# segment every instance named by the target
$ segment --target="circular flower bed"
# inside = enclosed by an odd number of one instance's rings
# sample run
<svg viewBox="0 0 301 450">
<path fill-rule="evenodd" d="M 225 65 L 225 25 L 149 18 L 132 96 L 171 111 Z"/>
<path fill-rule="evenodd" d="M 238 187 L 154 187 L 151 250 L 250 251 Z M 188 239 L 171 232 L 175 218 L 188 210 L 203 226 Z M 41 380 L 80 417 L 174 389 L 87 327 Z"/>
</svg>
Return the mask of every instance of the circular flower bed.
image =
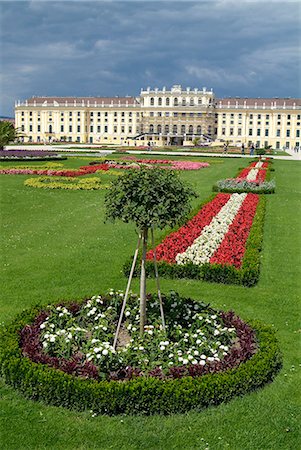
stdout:
<svg viewBox="0 0 301 450">
<path fill-rule="evenodd" d="M 129 299 L 116 351 L 112 345 L 123 294 L 112 290 L 108 295 L 93 297 L 80 303 L 61 304 L 41 311 L 36 310 L 26 314 L 3 334 L 0 351 L 0 364 L 6 382 L 18 388 L 30 398 L 41 399 L 51 404 L 62 405 L 81 410 L 88 409 L 98 413 L 165 413 L 186 411 L 192 408 L 200 408 L 228 400 L 235 395 L 240 395 L 262 385 L 273 378 L 282 362 L 273 332 L 260 324 L 252 327 L 230 312 L 217 311 L 206 304 L 183 298 L 174 293 L 164 297 L 166 332 L 161 327 L 158 301 L 154 296 L 148 298 L 148 320 L 143 338 L 138 333 L 138 299 L 133 294 Z"/>
</svg>

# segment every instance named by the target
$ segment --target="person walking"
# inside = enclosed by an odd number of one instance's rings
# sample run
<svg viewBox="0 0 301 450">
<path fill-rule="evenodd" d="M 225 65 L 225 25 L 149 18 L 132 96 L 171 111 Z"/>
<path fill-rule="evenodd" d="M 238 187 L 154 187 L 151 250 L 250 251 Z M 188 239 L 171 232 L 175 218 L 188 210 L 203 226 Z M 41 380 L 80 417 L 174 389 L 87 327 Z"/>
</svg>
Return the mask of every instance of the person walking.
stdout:
<svg viewBox="0 0 301 450">
<path fill-rule="evenodd" d="M 241 150 L 242 155 L 245 155 L 245 148 L 244 143 L 242 143 Z"/>
<path fill-rule="evenodd" d="M 253 156 L 254 154 L 254 146 L 253 142 L 250 146 L 250 156 Z"/>
</svg>

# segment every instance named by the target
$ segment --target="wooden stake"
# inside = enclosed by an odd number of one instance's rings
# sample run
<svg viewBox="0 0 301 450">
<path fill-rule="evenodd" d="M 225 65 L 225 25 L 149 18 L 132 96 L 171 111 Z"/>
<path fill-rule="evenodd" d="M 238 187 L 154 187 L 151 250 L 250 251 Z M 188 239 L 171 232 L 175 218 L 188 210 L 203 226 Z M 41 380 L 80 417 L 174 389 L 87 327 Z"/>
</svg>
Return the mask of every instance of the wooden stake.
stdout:
<svg viewBox="0 0 301 450">
<path fill-rule="evenodd" d="M 146 272 L 145 268 L 146 256 L 147 244 L 148 234 L 148 230 L 149 229 L 145 228 L 142 231 L 142 258 L 141 265 L 140 288 L 140 335 L 142 336 L 144 332 L 144 328 L 146 321 Z"/>
<path fill-rule="evenodd" d="M 116 346 L 120 329 L 127 300 L 133 275 L 136 264 L 138 254 L 140 246 L 141 240 L 141 234 L 139 234 L 139 236 L 135 253 L 133 259 L 132 265 L 129 277 L 125 294 L 123 301 L 122 307 L 118 323 L 115 335 L 113 345 L 113 347 L 116 351 Z"/>
<path fill-rule="evenodd" d="M 160 287 L 159 277 L 157 264 L 156 251 L 154 239 L 154 227 L 152 224 L 151 229 L 152 245 L 153 249 L 154 259 L 154 264 L 155 272 L 157 287 L 158 295 L 160 306 L 160 310 L 162 322 L 162 326 L 164 331 L 166 330 L 165 323 L 164 315 L 163 304 Z"/>
</svg>

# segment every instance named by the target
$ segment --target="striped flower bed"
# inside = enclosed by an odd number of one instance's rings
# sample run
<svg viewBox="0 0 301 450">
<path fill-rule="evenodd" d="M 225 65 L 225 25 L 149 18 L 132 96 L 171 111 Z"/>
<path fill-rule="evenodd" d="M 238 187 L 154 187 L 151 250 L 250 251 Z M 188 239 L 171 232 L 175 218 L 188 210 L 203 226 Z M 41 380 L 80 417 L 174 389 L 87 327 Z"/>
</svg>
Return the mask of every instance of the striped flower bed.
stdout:
<svg viewBox="0 0 301 450">
<path fill-rule="evenodd" d="M 218 193 L 213 200 L 206 204 L 202 208 L 194 217 L 178 230 L 168 235 L 156 248 L 156 255 L 158 263 L 159 273 L 163 276 L 179 278 L 196 278 L 225 283 L 243 284 L 247 286 L 252 286 L 258 281 L 259 273 L 259 253 L 261 248 L 265 200 L 263 196 L 251 193 L 233 194 Z M 151 249 L 147 254 L 147 266 L 150 274 L 153 274 L 153 259 L 154 253 Z"/>
<path fill-rule="evenodd" d="M 266 169 L 268 168 L 268 164 L 269 163 L 260 161 L 258 162 L 251 163 L 251 165 L 247 168 L 243 169 L 240 173 L 236 178 L 236 180 L 245 180 L 251 182 L 261 183 L 265 180 L 266 176 Z"/>
<path fill-rule="evenodd" d="M 252 163 L 246 168 L 241 171 L 236 178 L 225 179 L 217 181 L 213 187 L 213 191 L 232 193 L 236 192 L 239 193 L 250 193 L 250 192 L 258 194 L 270 194 L 275 192 L 275 180 L 266 181 L 269 179 L 269 162 L 258 161 Z"/>
</svg>

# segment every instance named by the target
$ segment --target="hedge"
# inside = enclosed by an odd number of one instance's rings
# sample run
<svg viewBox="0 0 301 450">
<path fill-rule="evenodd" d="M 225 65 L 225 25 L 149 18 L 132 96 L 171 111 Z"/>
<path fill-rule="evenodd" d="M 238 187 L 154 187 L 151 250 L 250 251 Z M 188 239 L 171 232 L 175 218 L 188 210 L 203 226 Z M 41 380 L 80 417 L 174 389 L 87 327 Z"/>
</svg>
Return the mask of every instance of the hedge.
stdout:
<svg viewBox="0 0 301 450">
<path fill-rule="evenodd" d="M 264 221 L 266 201 L 265 196 L 260 195 L 256 211 L 248 238 L 246 244 L 246 249 L 241 268 L 238 269 L 231 265 L 213 264 L 207 263 L 200 266 L 190 263 L 183 265 L 173 264 L 162 261 L 157 261 L 158 271 L 159 275 L 164 278 L 173 278 L 177 279 L 181 278 L 198 279 L 210 282 L 215 282 L 227 284 L 241 284 L 247 287 L 253 286 L 258 282 L 260 273 L 260 254 L 262 247 Z M 155 272 L 153 261 L 147 260 L 146 265 L 147 277 L 155 277 Z M 132 258 L 125 263 L 123 268 L 125 276 L 129 275 L 132 262 Z M 138 276 L 139 272 L 139 268 L 137 266 L 133 276 Z"/>
<path fill-rule="evenodd" d="M 274 379 L 282 364 L 282 357 L 273 328 L 256 321 L 249 322 L 256 334 L 258 349 L 256 353 L 247 361 L 235 368 L 222 372 L 193 378 L 189 376 L 179 379 L 172 379 L 162 380 L 151 377 L 140 377 L 125 381 L 98 381 L 79 378 L 41 364 L 35 363 L 23 356 L 19 344 L 19 334 L 23 327 L 35 318 L 38 312 L 38 307 L 29 311 L 25 311 L 13 324 L 3 329 L 0 344 L 0 369 L 6 383 L 17 389 L 27 398 L 42 401 L 49 405 L 62 406 L 79 411 L 91 410 L 96 414 L 162 414 L 183 413 L 192 409 L 199 411 L 211 405 L 217 405 L 228 401 L 235 397 L 244 395 L 261 387 Z"/>
</svg>

